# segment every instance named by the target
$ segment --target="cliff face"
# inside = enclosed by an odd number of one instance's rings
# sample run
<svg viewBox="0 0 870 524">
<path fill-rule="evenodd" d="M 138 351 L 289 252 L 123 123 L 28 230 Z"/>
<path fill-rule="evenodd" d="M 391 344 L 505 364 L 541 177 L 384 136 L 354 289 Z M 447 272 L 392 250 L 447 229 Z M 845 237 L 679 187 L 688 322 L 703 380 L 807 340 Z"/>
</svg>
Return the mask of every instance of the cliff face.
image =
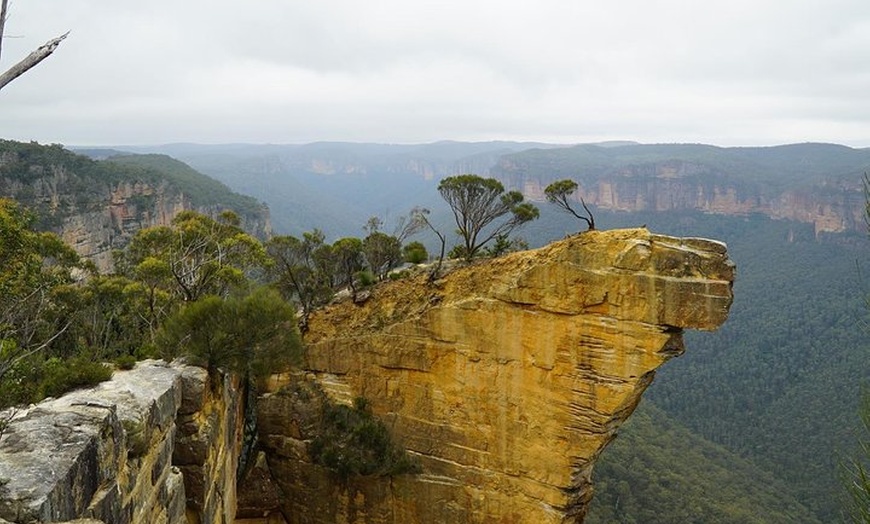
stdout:
<svg viewBox="0 0 870 524">
<path fill-rule="evenodd" d="M 286 395 L 265 395 L 260 401 L 260 418 L 271 422 L 261 427 L 261 441 L 266 450 L 269 466 L 284 496 L 281 509 L 291 522 L 425 523 L 430 522 L 581 522 L 592 494 L 590 478 L 595 459 L 636 406 L 659 365 L 683 351 L 682 329 L 714 329 L 726 320 L 735 270 L 722 244 L 707 240 L 663 237 L 642 229 L 583 233 L 539 249 L 459 269 L 430 285 L 424 276 L 379 287 L 365 304 L 338 303 L 312 316 L 308 335 L 310 376 L 339 403 L 362 396 L 422 466 L 423 474 L 387 478 L 362 478 L 340 483 L 308 458 L 305 409 Z"/>
<path fill-rule="evenodd" d="M 56 233 L 81 256 L 92 260 L 102 272 L 112 268 L 112 250 L 122 248 L 142 228 L 168 224 L 180 211 L 193 210 L 214 216 L 225 209 L 236 209 L 241 220 L 241 227 L 263 238 L 272 232 L 268 209 L 247 204 L 244 210 L 232 204 L 224 205 L 218 196 L 215 202 L 197 202 L 166 174 L 136 166 L 131 167 L 112 162 L 96 162 L 54 146 L 41 146 L 37 144 L 23 144 L 0 140 L 0 196 L 16 199 L 36 213 L 38 228 Z"/>
<path fill-rule="evenodd" d="M 781 188 L 739 181 L 725 173 L 711 171 L 709 166 L 686 161 L 668 161 L 627 167 L 609 169 L 593 177 L 585 176 L 578 179 L 580 186 L 572 198 L 603 209 L 632 212 L 696 210 L 708 213 L 731 215 L 763 214 L 775 219 L 786 219 L 813 224 L 816 234 L 864 230 L 864 197 L 859 176 L 849 182 L 828 181 L 821 185 Z M 555 179 L 538 177 L 526 172 L 526 168 L 504 160 L 495 169 L 497 176 L 532 200 L 545 201 L 544 188 Z M 578 178 L 573 172 L 570 177 Z"/>
</svg>

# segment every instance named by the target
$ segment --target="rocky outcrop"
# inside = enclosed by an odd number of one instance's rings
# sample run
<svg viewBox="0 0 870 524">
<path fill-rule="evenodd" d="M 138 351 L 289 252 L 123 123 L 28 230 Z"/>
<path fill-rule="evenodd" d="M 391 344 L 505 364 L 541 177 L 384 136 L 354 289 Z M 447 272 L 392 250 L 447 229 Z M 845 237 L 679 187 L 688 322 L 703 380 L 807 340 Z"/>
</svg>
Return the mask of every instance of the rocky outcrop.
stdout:
<svg viewBox="0 0 870 524">
<path fill-rule="evenodd" d="M 0 520 L 23 524 L 34 522 L 58 522 L 82 518 L 110 524 L 143 523 L 231 522 L 235 511 L 235 480 L 241 440 L 240 402 L 237 396 L 237 381 L 208 380 L 201 369 L 146 360 L 130 371 L 117 371 L 111 381 L 40 403 L 17 414 L 0 439 Z"/>
<path fill-rule="evenodd" d="M 338 403 L 362 396 L 421 465 L 423 473 L 382 478 L 350 478 L 339 482 L 333 474 L 312 462 L 307 445 L 313 423 L 305 400 L 286 392 L 263 395 L 260 402 L 261 438 L 272 475 L 284 496 L 280 508 L 291 523 L 582 522 L 592 491 L 590 479 L 595 460 L 636 406 L 661 363 L 683 352 L 682 329 L 714 329 L 725 320 L 731 302 L 734 271 L 723 244 L 708 240 L 665 237 L 640 229 L 581 233 L 544 248 L 458 269 L 430 285 L 424 276 L 379 287 L 365 304 L 340 303 L 312 316 L 307 340 L 309 377 Z M 280 378 L 271 387 L 280 390 Z"/>
</svg>

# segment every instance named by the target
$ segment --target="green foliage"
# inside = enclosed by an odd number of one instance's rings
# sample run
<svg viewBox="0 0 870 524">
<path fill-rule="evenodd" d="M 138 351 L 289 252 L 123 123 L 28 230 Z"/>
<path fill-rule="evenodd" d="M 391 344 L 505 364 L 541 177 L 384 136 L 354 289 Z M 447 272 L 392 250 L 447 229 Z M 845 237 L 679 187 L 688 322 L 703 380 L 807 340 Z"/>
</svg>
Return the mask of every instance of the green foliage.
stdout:
<svg viewBox="0 0 870 524">
<path fill-rule="evenodd" d="M 58 300 L 63 306 L 64 316 L 72 322 L 67 334 L 74 341 L 77 348 L 89 348 L 104 358 L 113 358 L 117 355 L 135 354 L 144 343 L 150 340 L 150 330 L 155 327 L 149 322 L 148 308 L 150 295 L 149 291 L 143 284 L 121 276 L 94 276 L 84 282 L 62 287 L 57 292 Z"/>
<path fill-rule="evenodd" d="M 426 262 L 429 256 L 425 246 L 420 241 L 414 241 L 403 246 L 402 253 L 404 261 L 413 264 L 420 264 Z"/>
<path fill-rule="evenodd" d="M 73 389 L 94 385 L 111 378 L 112 372 L 110 367 L 100 362 L 95 362 L 89 359 L 84 354 L 75 358 L 64 360 L 53 358 L 46 360 L 42 367 L 42 379 L 40 385 L 40 397 L 57 397 Z"/>
<path fill-rule="evenodd" d="M 264 265 L 267 259 L 264 248 L 258 240 L 240 229 L 234 215 L 224 215 L 220 221 L 190 210 L 177 215 L 170 226 L 159 226 L 140 230 L 133 239 L 119 261 L 119 269 L 132 278 L 139 277 L 151 289 L 164 291 L 179 300 L 190 302 L 208 294 L 224 296 L 234 289 L 243 288 L 247 283 L 247 274 Z"/>
<path fill-rule="evenodd" d="M 332 246 L 332 258 L 335 278 L 334 282 L 337 287 L 347 287 L 351 292 L 352 297 L 355 301 L 358 288 L 358 282 L 356 278 L 358 272 L 364 269 L 363 243 L 360 239 L 352 237 L 348 237 L 337 240 Z"/>
<path fill-rule="evenodd" d="M 324 235 L 317 229 L 304 233 L 302 239 L 291 236 L 275 236 L 266 243 L 266 251 L 271 260 L 268 271 L 272 281 L 286 299 L 295 301 L 302 313 L 302 326 L 306 326 L 310 314 L 315 308 L 328 302 L 332 295 L 332 248 L 324 243 Z"/>
<path fill-rule="evenodd" d="M 183 162 L 165 155 L 148 154 L 146 155 L 131 155 L 113 156 L 104 161 L 106 164 L 113 165 L 129 177 L 154 181 L 167 180 L 180 192 L 188 198 L 194 206 L 201 207 L 212 206 L 230 208 L 244 215 L 259 215 L 262 211 L 262 205 L 254 198 L 233 192 L 224 184 L 195 170 Z"/>
<path fill-rule="evenodd" d="M 467 260 L 471 260 L 486 243 L 500 235 L 508 235 L 516 228 L 537 218 L 539 214 L 537 207 L 523 202 L 523 195 L 516 191 L 505 192 L 503 185 L 493 178 L 483 178 L 472 173 L 444 178 L 440 183 L 438 189 L 441 195 L 451 208 L 457 228 L 457 232 L 463 238 L 463 247 L 459 252 Z M 510 215 L 508 219 L 500 223 L 495 222 L 506 215 Z"/>
<path fill-rule="evenodd" d="M 580 200 L 581 204 L 586 212 L 588 216 L 580 215 L 574 210 L 567 198 L 578 189 L 578 184 L 574 181 L 570 179 L 562 179 L 548 185 L 545 189 L 545 194 L 547 201 L 554 204 L 560 209 L 585 222 L 589 230 L 595 229 L 594 217 L 582 198 Z"/>
<path fill-rule="evenodd" d="M 507 235 L 498 235 L 492 245 L 485 248 L 484 251 L 485 256 L 492 258 L 498 257 L 508 253 L 525 250 L 529 248 L 528 244 L 523 239 L 519 238 L 510 239 Z"/>
<path fill-rule="evenodd" d="M 46 359 L 40 354 L 34 354 L 14 362 L 0 382 L 0 409 L 12 406 L 28 404 L 38 402 L 46 397 L 57 397 L 75 388 L 91 386 L 111 378 L 112 369 L 100 362 L 94 361 L 85 354 L 78 355 L 70 358 L 51 357 Z"/>
<path fill-rule="evenodd" d="M 398 238 L 379 231 L 373 231 L 362 240 L 362 249 L 365 260 L 369 270 L 380 280 L 384 280 L 389 271 L 398 265 L 402 258 L 401 244 Z"/>
<path fill-rule="evenodd" d="M 302 349 L 295 321 L 295 313 L 291 305 L 282 299 L 278 292 L 267 288 L 259 288 L 245 296 L 232 295 L 226 299 L 215 296 L 207 296 L 186 305 L 166 321 L 161 339 L 161 345 L 166 356 L 174 356 L 179 353 L 188 356 L 193 364 L 202 366 L 211 371 L 221 369 L 257 378 L 285 370 L 300 361 Z"/>
<path fill-rule="evenodd" d="M 385 425 L 374 416 L 366 400 L 362 398 L 356 398 L 353 408 L 343 405 L 333 404 L 324 398 L 322 402 L 322 420 L 316 436 L 309 444 L 309 452 L 314 462 L 330 469 L 343 479 L 353 476 L 362 475 L 390 476 L 408 473 L 416 473 L 420 471 L 419 465 L 409 457 L 405 451 L 394 443 Z"/>
<path fill-rule="evenodd" d="M 12 200 L 0 198 L 0 407 L 36 401 L 46 388 L 44 383 L 45 373 L 44 364 L 47 356 L 64 356 L 76 353 L 75 339 L 68 337 L 73 320 L 65 316 L 62 297 L 63 291 L 73 282 L 72 271 L 83 267 L 76 254 L 57 237 L 49 233 L 38 233 L 32 229 L 33 217 Z M 62 382 L 54 376 L 54 382 Z M 70 383 L 78 383 L 74 377 Z"/>
<path fill-rule="evenodd" d="M 841 465 L 841 474 L 846 493 L 845 512 L 847 520 L 855 524 L 870 524 L 870 392 L 866 388 L 862 393 L 861 409 L 859 413 L 862 425 L 862 433 L 858 440 L 858 449 L 854 456 Z"/>
<path fill-rule="evenodd" d="M 789 524 L 793 523 L 812 524 L 821 522 L 795 497 L 788 495 L 789 488 L 783 481 L 722 447 L 711 443 L 695 435 L 645 400 L 620 430 L 619 435 L 598 460 L 593 477 L 595 492 L 585 523 L 656 524 L 688 523 L 711 524 Z"/>
<path fill-rule="evenodd" d="M 102 162 L 65 150 L 61 145 L 43 145 L 33 142 L 28 143 L 0 140 L 0 154 L 4 159 L 0 169 L 0 178 L 16 182 L 5 186 L 9 196 L 34 210 L 38 218 L 35 224 L 37 229 L 46 230 L 59 226 L 65 218 L 86 212 L 101 211 L 106 205 L 105 196 L 111 187 L 123 183 L 147 184 L 153 187 L 161 186 L 167 196 L 184 195 L 194 206 L 214 208 L 232 208 L 252 221 L 261 221 L 265 219 L 262 205 L 253 198 L 233 193 L 223 184 L 197 172 L 181 162 L 162 155 L 139 155 L 115 156 Z M 140 216 L 154 206 L 156 196 L 138 194 L 127 201 L 128 210 Z M 63 188 L 51 198 L 46 198 L 41 194 L 50 183 L 40 184 L 41 179 L 49 179 L 63 172 Z"/>
<path fill-rule="evenodd" d="M 118 368 L 122 370 L 129 370 L 134 368 L 137 361 L 136 356 L 128 354 L 124 355 L 121 355 L 115 359 L 115 363 Z"/>
</svg>

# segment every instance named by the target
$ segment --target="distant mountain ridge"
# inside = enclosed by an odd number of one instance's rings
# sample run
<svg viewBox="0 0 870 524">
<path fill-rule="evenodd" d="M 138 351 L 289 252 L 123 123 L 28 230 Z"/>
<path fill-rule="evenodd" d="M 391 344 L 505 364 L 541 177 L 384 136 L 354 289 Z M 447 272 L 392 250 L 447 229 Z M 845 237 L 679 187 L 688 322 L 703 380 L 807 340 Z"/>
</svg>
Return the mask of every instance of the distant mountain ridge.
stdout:
<svg viewBox="0 0 870 524">
<path fill-rule="evenodd" d="M 824 144 L 796 144 L 763 148 L 721 148 L 704 145 L 630 145 L 604 148 L 596 146 L 577 146 L 570 148 L 525 151 L 503 156 L 490 172 L 508 185 L 520 189 L 529 199 L 544 200 L 544 188 L 551 182 L 563 178 L 573 178 L 581 185 L 575 197 L 600 208 L 629 212 L 695 210 L 714 214 L 743 215 L 758 213 L 777 219 L 788 219 L 813 224 L 817 234 L 860 230 L 863 226 L 864 198 L 861 175 L 870 169 L 870 149 L 852 149 L 844 146 Z"/>
<path fill-rule="evenodd" d="M 864 226 L 862 174 L 870 169 L 870 149 L 855 149 L 840 145 L 811 143 L 764 147 L 721 147 L 698 144 L 644 144 L 617 142 L 569 146 L 538 143 L 498 142 L 465 143 L 444 141 L 430 144 L 404 145 L 325 142 L 300 145 L 211 145 L 177 144 L 148 147 L 117 146 L 139 152 L 159 152 L 172 155 L 241 192 L 255 196 L 270 204 L 277 231 L 295 233 L 318 226 L 334 237 L 357 233 L 367 217 L 400 215 L 415 205 L 432 207 L 443 206 L 435 189 L 441 177 L 470 172 L 498 178 L 510 188 L 521 190 L 531 200 L 543 201 L 546 184 L 561 178 L 574 178 L 581 185 L 576 195 L 595 207 L 629 212 L 687 210 L 732 215 L 760 213 L 773 218 L 812 223 L 817 234 L 859 230 Z"/>
</svg>

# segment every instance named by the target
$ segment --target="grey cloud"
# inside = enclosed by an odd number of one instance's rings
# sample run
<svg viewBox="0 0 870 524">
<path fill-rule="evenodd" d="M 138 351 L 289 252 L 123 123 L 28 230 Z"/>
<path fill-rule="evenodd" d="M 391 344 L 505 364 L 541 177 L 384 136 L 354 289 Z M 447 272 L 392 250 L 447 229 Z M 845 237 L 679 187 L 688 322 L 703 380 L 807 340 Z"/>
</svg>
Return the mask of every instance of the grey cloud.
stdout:
<svg viewBox="0 0 870 524">
<path fill-rule="evenodd" d="M 863 0 L 754 1 L 622 0 L 617 2 L 517 1 L 384 1 L 326 0 L 321 2 L 264 0 L 246 3 L 196 0 L 139 2 L 86 0 L 16 2 L 9 33 L 24 36 L 4 42 L 3 65 L 68 28 L 74 32 L 53 57 L 0 93 L 0 137 L 81 144 L 144 143 L 176 141 L 225 142 L 303 142 L 321 140 L 413 142 L 447 139 L 542 139 L 561 142 L 612 139 L 651 141 L 708 141 L 725 145 L 768 143 L 812 139 L 870 146 L 870 123 L 862 123 L 870 85 L 870 4 Z"/>
</svg>

